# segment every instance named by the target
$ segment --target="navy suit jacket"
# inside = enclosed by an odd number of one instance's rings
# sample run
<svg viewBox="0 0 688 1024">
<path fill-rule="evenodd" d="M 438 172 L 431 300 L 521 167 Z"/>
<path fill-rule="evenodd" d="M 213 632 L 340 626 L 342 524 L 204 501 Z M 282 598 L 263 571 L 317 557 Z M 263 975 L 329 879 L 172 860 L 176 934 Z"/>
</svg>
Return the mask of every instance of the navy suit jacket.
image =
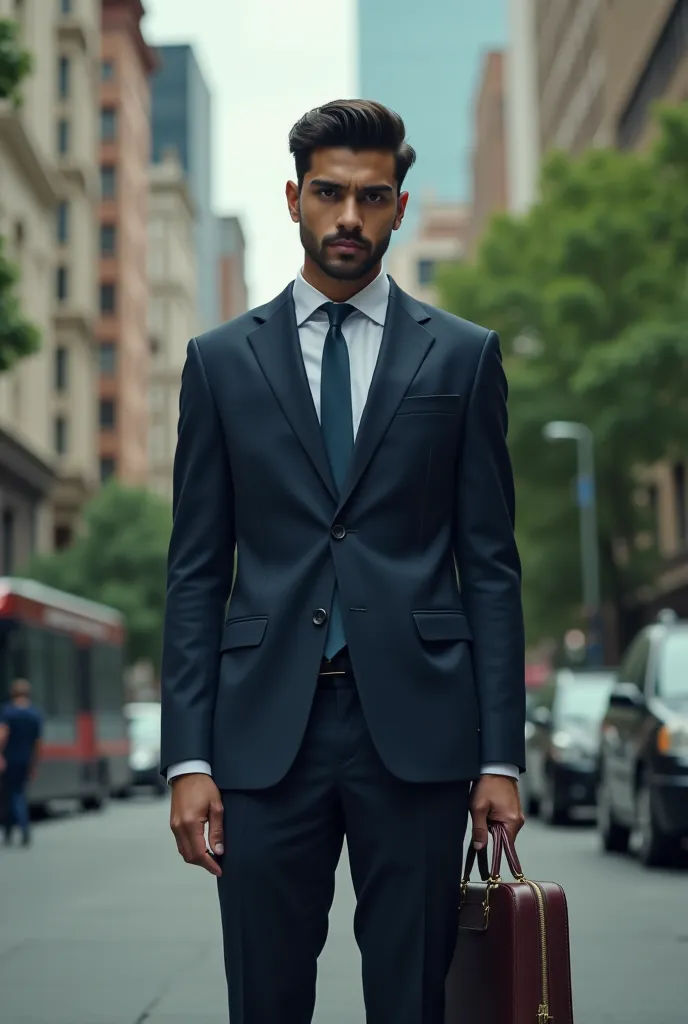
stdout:
<svg viewBox="0 0 688 1024">
<path fill-rule="evenodd" d="M 335 579 L 340 589 L 348 645 L 365 717 L 380 758 L 393 775 L 413 783 L 473 779 L 486 761 L 524 765 L 524 639 L 519 558 L 514 536 L 514 485 L 507 445 L 506 383 L 496 334 L 415 300 L 392 283 L 383 340 L 345 486 L 336 493 L 300 351 L 291 285 L 275 300 L 190 342 L 182 378 L 162 672 L 162 769 L 189 758 L 210 761 L 219 788 L 264 788 L 280 782 L 294 761 L 306 727 L 322 657 Z"/>
</svg>

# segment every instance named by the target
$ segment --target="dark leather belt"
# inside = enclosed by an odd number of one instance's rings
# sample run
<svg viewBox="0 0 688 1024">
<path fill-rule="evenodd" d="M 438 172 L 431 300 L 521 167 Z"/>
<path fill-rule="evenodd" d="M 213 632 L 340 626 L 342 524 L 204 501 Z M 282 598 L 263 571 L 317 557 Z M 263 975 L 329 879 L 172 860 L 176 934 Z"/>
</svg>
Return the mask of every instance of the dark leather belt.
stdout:
<svg viewBox="0 0 688 1024">
<path fill-rule="evenodd" d="M 329 660 L 323 658 L 321 662 L 318 678 L 318 686 L 325 688 L 336 686 L 338 680 L 351 675 L 352 669 L 348 648 L 345 647 L 335 655 L 333 659 Z"/>
</svg>

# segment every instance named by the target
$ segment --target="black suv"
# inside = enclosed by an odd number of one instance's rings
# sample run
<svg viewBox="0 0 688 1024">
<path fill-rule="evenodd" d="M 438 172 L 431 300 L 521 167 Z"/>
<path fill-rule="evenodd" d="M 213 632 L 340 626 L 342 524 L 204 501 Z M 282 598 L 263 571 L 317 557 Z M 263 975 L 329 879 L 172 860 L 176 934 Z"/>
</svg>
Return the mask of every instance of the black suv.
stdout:
<svg viewBox="0 0 688 1024">
<path fill-rule="evenodd" d="M 639 858 L 647 866 L 672 864 L 688 834 L 688 623 L 665 615 L 661 621 L 643 629 L 633 641 L 623 660 L 602 726 L 598 799 L 598 827 L 604 850 L 626 852 L 632 836 L 636 838 Z"/>
<path fill-rule="evenodd" d="M 560 669 L 536 694 L 527 708 L 526 741 L 526 772 L 521 778 L 521 795 L 523 803 L 531 814 L 539 813 L 542 820 L 550 824 L 566 824 L 573 808 L 595 806 L 600 738 L 599 731 L 615 679 L 615 673 L 613 669 L 582 670 Z"/>
</svg>

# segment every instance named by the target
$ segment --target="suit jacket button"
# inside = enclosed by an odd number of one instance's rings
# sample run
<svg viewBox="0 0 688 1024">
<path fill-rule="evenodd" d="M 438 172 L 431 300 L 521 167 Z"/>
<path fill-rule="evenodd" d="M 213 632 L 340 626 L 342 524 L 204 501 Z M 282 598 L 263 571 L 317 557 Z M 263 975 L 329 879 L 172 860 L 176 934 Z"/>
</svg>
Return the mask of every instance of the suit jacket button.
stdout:
<svg viewBox="0 0 688 1024">
<path fill-rule="evenodd" d="M 339 540 L 343 539 L 346 535 L 347 531 L 344 525 L 340 524 L 335 524 L 332 528 L 331 534 L 335 539 Z"/>
<path fill-rule="evenodd" d="M 314 611 L 312 618 L 313 624 L 317 626 L 322 626 L 326 621 L 328 617 L 328 614 L 326 610 L 322 608 L 319 608 Z"/>
</svg>

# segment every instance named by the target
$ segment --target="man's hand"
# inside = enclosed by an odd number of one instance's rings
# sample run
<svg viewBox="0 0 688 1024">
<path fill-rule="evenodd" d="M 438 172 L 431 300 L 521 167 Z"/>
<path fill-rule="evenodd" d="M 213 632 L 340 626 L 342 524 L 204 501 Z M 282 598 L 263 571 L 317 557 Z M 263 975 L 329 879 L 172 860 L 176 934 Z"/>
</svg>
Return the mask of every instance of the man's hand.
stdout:
<svg viewBox="0 0 688 1024">
<path fill-rule="evenodd" d="M 215 855 L 220 856 L 224 853 L 223 824 L 223 806 L 219 790 L 209 775 L 200 773 L 192 773 L 179 776 L 172 780 L 172 794 L 170 824 L 175 837 L 179 852 L 186 862 L 200 866 L 218 878 L 222 873 L 220 866 L 208 851 L 204 833 L 206 822 L 209 826 L 208 845 Z"/>
<path fill-rule="evenodd" d="M 473 786 L 471 791 L 470 808 L 473 826 L 472 839 L 475 849 L 481 849 L 487 845 L 488 837 L 488 823 L 503 822 L 513 842 L 525 821 L 521 806 L 517 780 L 506 776 L 485 774 Z"/>
</svg>

